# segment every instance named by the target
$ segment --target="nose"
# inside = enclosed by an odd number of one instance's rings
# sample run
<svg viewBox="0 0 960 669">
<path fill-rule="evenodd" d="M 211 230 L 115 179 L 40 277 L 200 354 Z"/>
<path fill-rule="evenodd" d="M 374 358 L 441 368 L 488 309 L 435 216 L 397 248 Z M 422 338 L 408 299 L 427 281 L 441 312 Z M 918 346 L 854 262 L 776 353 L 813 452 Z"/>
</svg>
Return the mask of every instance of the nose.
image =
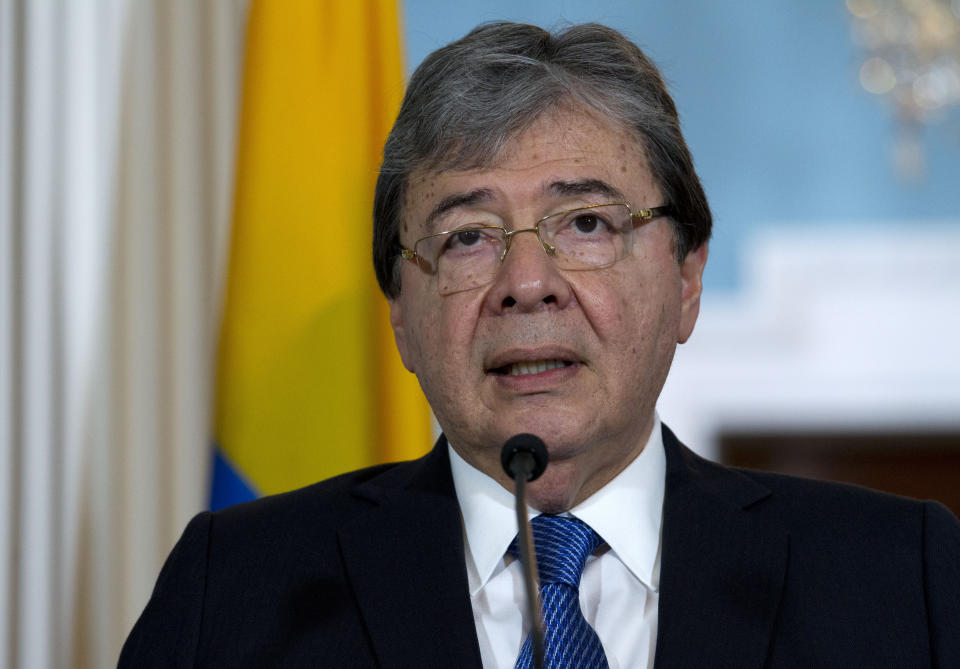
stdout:
<svg viewBox="0 0 960 669">
<path fill-rule="evenodd" d="M 545 251 L 534 229 L 518 231 L 511 239 L 509 249 L 487 294 L 485 307 L 493 313 L 528 312 L 551 308 L 563 309 L 571 298 L 572 290 L 565 277 L 559 272 L 550 256 Z"/>
</svg>

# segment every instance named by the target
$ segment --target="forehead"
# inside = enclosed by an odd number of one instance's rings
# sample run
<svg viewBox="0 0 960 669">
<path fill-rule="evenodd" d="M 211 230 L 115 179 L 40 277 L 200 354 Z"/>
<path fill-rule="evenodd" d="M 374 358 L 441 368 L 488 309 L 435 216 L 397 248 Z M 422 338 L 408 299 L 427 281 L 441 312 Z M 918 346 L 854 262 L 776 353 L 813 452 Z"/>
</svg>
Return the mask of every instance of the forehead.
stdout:
<svg viewBox="0 0 960 669">
<path fill-rule="evenodd" d="M 522 164 L 535 160 L 528 152 L 539 150 L 561 158 L 567 156 L 575 157 L 579 154 L 609 153 L 611 157 L 633 153 L 644 153 L 634 134 L 620 124 L 597 113 L 580 108 L 564 106 L 544 113 L 531 124 L 506 144 L 492 167 L 501 167 Z"/>
<path fill-rule="evenodd" d="M 411 175 L 404 204 L 404 232 L 409 221 L 422 222 L 438 202 L 484 190 L 483 198 L 464 197 L 465 206 L 480 204 L 534 205 L 539 202 L 549 207 L 552 201 L 576 196 L 576 189 L 557 188 L 557 184 L 593 182 L 610 186 L 606 194 L 621 193 L 635 206 L 658 206 L 659 191 L 649 171 L 644 149 L 632 131 L 595 113 L 570 108 L 554 110 L 538 117 L 535 122 L 507 142 L 491 165 L 467 170 L 451 169 L 417 171 Z M 595 190 L 597 195 L 604 195 L 602 187 Z"/>
</svg>

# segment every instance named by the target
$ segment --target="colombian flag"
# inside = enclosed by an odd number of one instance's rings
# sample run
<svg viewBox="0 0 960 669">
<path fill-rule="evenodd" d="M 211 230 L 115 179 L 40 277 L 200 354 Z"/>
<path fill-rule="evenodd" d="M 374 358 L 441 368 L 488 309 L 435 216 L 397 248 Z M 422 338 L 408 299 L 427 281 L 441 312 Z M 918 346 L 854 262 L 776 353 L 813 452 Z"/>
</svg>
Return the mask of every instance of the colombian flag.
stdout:
<svg viewBox="0 0 960 669">
<path fill-rule="evenodd" d="M 396 0 L 253 0 L 249 17 L 237 157 L 233 234 L 218 360 L 215 418 L 216 446 L 211 503 L 212 509 L 305 485 L 339 473 L 378 462 L 420 456 L 430 445 L 430 413 L 413 377 L 402 368 L 390 331 L 386 303 L 377 290 L 370 259 L 372 195 L 383 144 L 402 97 L 402 70 Z"/>
</svg>

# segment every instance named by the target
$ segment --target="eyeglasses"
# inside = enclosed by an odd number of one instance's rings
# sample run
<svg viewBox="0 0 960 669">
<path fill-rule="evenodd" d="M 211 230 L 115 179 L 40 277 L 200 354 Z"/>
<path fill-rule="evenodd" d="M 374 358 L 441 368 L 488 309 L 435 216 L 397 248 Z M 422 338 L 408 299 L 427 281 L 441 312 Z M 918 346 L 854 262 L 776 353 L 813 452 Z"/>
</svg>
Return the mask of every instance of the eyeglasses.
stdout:
<svg viewBox="0 0 960 669">
<path fill-rule="evenodd" d="M 535 232 L 544 250 L 554 261 L 558 268 L 568 270 L 591 270 L 610 266 L 630 253 L 633 229 L 657 217 L 669 216 L 672 210 L 669 205 L 633 211 L 628 203 L 606 203 L 557 212 L 541 218 L 534 227 L 509 231 L 498 225 L 472 224 L 455 229 L 427 235 L 417 240 L 412 249 L 404 248 L 400 252 L 403 258 L 416 263 L 424 274 L 436 276 L 439 294 L 446 295 L 482 286 L 492 282 L 509 249 L 514 235 L 524 232 Z"/>
</svg>

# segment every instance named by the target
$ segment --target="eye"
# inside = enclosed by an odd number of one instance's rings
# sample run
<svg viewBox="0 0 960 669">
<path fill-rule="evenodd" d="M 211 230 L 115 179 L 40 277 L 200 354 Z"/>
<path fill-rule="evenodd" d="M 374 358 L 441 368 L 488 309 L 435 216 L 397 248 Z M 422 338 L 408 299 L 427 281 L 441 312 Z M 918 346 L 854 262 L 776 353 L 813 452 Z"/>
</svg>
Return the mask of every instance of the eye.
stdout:
<svg viewBox="0 0 960 669">
<path fill-rule="evenodd" d="M 498 229 L 477 227 L 479 228 L 465 228 L 447 233 L 440 249 L 440 254 L 458 257 L 465 256 L 471 256 L 477 253 L 482 253 L 486 249 L 496 247 L 502 240 L 497 234 Z"/>
<path fill-rule="evenodd" d="M 592 233 L 597 230 L 598 227 L 603 225 L 604 223 L 597 215 L 585 213 L 577 216 L 572 222 L 572 226 L 577 232 L 584 233 Z"/>
<path fill-rule="evenodd" d="M 623 205 L 600 205 L 571 210 L 547 219 L 547 236 L 551 244 L 558 246 L 560 252 L 580 256 L 586 247 L 608 246 L 615 243 L 623 234 L 627 227 L 625 221 L 629 222 L 629 209 Z"/>
<path fill-rule="evenodd" d="M 483 234 L 481 230 L 475 229 L 469 229 L 460 232 L 456 232 L 450 235 L 449 241 L 447 246 L 452 248 L 459 247 L 466 247 L 475 245 L 480 241 Z"/>
<path fill-rule="evenodd" d="M 577 238 L 583 238 L 582 241 L 592 240 L 599 237 L 609 236 L 616 233 L 618 227 L 610 219 L 613 212 L 601 211 L 593 209 L 570 212 L 561 222 L 555 233 L 564 236 L 569 236 L 571 241 Z"/>
</svg>

